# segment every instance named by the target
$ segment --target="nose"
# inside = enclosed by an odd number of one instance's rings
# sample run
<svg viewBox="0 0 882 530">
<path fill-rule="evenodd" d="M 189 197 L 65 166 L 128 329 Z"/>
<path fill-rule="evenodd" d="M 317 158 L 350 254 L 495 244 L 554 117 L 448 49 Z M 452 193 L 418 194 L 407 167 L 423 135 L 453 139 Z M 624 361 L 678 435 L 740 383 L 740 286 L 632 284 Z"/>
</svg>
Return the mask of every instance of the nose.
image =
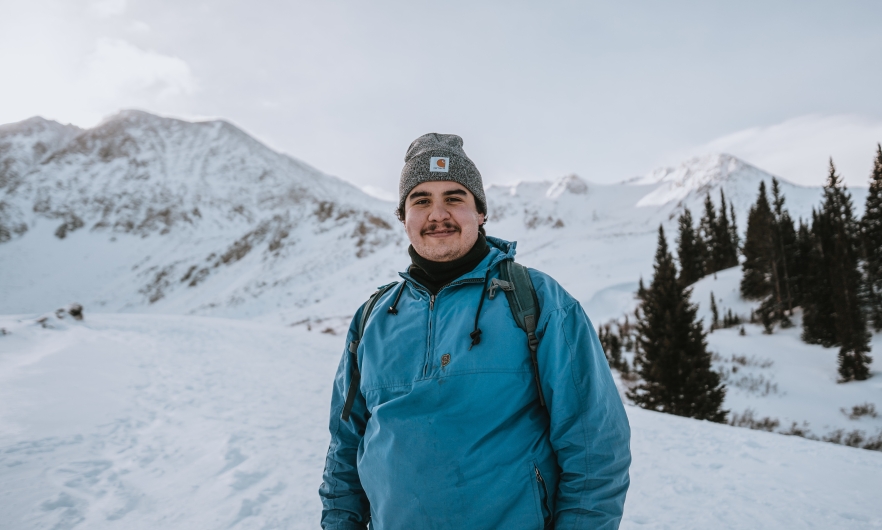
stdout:
<svg viewBox="0 0 882 530">
<path fill-rule="evenodd" d="M 446 207 L 445 201 L 433 201 L 433 205 L 429 214 L 428 220 L 432 222 L 440 222 L 450 218 L 450 214 Z"/>
</svg>

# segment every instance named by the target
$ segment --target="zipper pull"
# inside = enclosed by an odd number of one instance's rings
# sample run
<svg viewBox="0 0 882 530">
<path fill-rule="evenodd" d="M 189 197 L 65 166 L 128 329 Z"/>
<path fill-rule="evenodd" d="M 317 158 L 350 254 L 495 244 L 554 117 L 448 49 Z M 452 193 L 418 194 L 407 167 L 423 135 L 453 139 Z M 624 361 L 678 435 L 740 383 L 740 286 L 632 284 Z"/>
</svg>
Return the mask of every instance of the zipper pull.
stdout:
<svg viewBox="0 0 882 530">
<path fill-rule="evenodd" d="M 433 310 L 434 306 L 435 299 L 435 295 L 430 295 L 430 311 Z"/>
<path fill-rule="evenodd" d="M 538 467 L 534 467 L 535 472 L 536 476 L 538 482 L 543 483 L 544 483 L 544 481 L 538 469 Z"/>
</svg>

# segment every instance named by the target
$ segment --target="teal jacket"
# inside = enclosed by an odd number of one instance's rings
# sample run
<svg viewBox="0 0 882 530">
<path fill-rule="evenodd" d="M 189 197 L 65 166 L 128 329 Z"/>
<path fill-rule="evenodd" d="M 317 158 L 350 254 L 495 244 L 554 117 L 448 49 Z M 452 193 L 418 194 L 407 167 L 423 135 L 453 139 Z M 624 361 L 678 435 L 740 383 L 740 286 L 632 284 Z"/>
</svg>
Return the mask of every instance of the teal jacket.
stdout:
<svg viewBox="0 0 882 530">
<path fill-rule="evenodd" d="M 383 295 L 372 311 L 356 353 L 362 379 L 349 422 L 340 418 L 351 376 L 348 351 L 344 350 L 334 383 L 330 419 L 331 438 L 320 494 L 323 504 L 322 527 L 328 530 L 373 529 L 378 530 L 413 529 L 618 529 L 629 484 L 630 430 L 625 411 L 594 328 L 578 302 L 548 275 L 530 269 L 541 310 L 537 331 L 539 371 L 547 409 L 540 406 L 526 335 L 517 325 L 502 292 L 490 300 L 485 288 L 499 273 L 499 262 L 515 256 L 515 244 L 488 236 L 491 251 L 475 269 L 444 287 L 434 296 L 406 273 L 401 274 L 405 281 Z M 481 333 L 480 343 L 471 347 L 476 315 Z M 347 344 L 353 339 L 363 305 L 351 324 Z M 399 295 L 396 315 L 387 311 Z"/>
</svg>

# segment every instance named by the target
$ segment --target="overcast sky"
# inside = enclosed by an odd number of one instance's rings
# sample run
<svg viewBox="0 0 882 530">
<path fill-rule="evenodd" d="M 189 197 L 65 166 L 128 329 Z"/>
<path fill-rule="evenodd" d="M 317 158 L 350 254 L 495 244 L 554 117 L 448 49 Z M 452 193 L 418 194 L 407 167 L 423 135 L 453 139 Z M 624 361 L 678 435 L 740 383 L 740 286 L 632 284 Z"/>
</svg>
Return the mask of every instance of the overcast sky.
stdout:
<svg viewBox="0 0 882 530">
<path fill-rule="evenodd" d="M 866 185 L 877 141 L 882 139 L 882 1 L 793 2 L 602 2 L 354 1 L 350 2 L 131 0 L 0 0 L 0 124 L 38 115 L 87 127 L 125 107 L 190 119 L 225 118 L 274 148 L 363 187 L 395 194 L 404 154 L 411 140 L 426 132 L 459 133 L 487 183 L 556 178 L 573 172 L 594 182 L 615 182 L 705 152 L 724 150 L 797 183 L 822 184 L 831 155 L 850 185 Z"/>
</svg>

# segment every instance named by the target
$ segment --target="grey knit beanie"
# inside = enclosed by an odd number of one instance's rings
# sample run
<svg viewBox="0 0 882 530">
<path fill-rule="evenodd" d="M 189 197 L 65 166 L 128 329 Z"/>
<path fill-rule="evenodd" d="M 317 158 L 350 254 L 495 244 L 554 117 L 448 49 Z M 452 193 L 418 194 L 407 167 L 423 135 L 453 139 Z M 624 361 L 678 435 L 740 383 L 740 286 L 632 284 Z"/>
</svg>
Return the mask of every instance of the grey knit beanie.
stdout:
<svg viewBox="0 0 882 530">
<path fill-rule="evenodd" d="M 408 149 L 405 158 L 405 165 L 401 173 L 399 188 L 399 209 L 403 212 L 404 202 L 412 189 L 424 182 L 437 181 L 454 181 L 464 186 L 474 195 L 478 210 L 483 213 L 487 213 L 484 189 L 481 175 L 474 164 L 463 151 L 463 139 L 456 135 L 448 134 L 428 133 L 414 140 Z"/>
</svg>

